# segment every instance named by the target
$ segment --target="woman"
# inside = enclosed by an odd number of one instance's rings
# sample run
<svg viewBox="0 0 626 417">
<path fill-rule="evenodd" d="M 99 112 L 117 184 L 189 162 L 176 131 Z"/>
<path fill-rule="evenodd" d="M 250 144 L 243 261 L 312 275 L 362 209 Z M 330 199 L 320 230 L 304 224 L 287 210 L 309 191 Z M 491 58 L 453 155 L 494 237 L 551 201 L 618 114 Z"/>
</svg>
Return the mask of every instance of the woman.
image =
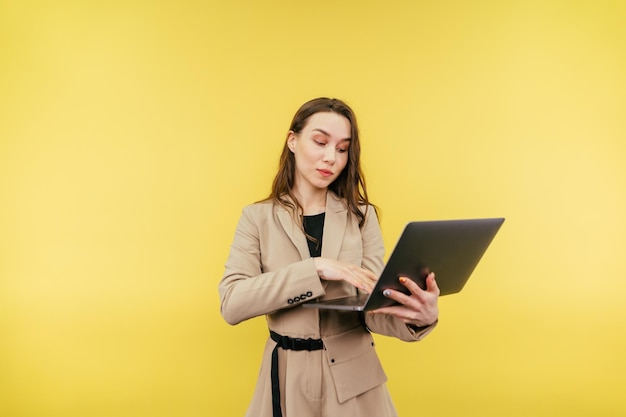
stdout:
<svg viewBox="0 0 626 417">
<path fill-rule="evenodd" d="M 410 280 L 399 278 L 411 295 L 389 290 L 384 294 L 400 304 L 365 313 L 302 308 L 301 303 L 317 298 L 328 299 L 371 290 L 383 266 L 383 242 L 375 208 L 369 203 L 360 164 L 360 147 L 357 123 L 353 111 L 338 99 L 318 98 L 305 103 L 296 113 L 287 136 L 270 196 L 265 200 L 244 208 L 219 287 L 222 315 L 228 323 L 235 324 L 253 317 L 265 315 L 270 331 L 265 347 L 260 374 L 247 416 L 274 417 L 342 416 L 397 416 L 385 385 L 386 378 L 375 351 L 371 332 L 396 337 L 405 341 L 418 341 L 433 329 L 438 319 L 437 301 L 439 292 L 432 272 L 427 279 L 427 290 L 422 290 Z"/>
</svg>

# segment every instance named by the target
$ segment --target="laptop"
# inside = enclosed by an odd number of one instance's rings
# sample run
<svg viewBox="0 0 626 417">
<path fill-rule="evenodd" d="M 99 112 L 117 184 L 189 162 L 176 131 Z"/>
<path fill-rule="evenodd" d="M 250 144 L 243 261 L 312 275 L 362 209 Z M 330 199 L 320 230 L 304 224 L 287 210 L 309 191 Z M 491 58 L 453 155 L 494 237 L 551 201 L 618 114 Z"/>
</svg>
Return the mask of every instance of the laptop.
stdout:
<svg viewBox="0 0 626 417">
<path fill-rule="evenodd" d="M 398 304 L 382 294 L 385 289 L 394 289 L 409 295 L 408 290 L 399 282 L 398 277 L 405 276 L 416 282 L 422 289 L 426 289 L 425 280 L 431 270 L 435 272 L 437 285 L 440 289 L 440 295 L 447 295 L 460 292 L 464 286 L 503 223 L 505 218 L 485 218 L 481 219 L 446 220 L 434 221 L 419 221 L 411 222 L 406 225 L 371 294 L 362 294 L 329 300 L 308 302 L 301 305 L 306 308 L 330 309 L 356 311 L 367 311 Z"/>
</svg>

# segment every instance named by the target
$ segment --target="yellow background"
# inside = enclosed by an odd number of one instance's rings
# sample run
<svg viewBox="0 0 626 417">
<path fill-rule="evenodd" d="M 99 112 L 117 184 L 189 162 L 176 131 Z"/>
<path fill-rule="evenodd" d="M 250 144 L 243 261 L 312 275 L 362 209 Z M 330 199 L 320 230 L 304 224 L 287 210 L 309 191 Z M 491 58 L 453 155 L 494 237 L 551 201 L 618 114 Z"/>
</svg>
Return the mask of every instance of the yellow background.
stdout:
<svg viewBox="0 0 626 417">
<path fill-rule="evenodd" d="M 389 376 L 392 395 L 402 416 L 626 416 L 626 121 L 626 7 L 624 1 L 207 1 L 1 1 L 0 6 L 0 416 L 12 417 L 242 416 L 250 399 L 267 331 L 262 317 L 231 328 L 220 317 L 217 287 L 241 207 L 267 195 L 290 118 L 302 102 L 321 95 L 340 97 L 352 104 L 361 122 L 364 166 L 372 200 L 381 207 L 383 232 L 388 250 L 408 220 L 501 216 L 508 218 L 462 294 L 441 298 L 441 326 L 423 342 L 415 345 L 378 337 L 379 352 Z"/>
</svg>

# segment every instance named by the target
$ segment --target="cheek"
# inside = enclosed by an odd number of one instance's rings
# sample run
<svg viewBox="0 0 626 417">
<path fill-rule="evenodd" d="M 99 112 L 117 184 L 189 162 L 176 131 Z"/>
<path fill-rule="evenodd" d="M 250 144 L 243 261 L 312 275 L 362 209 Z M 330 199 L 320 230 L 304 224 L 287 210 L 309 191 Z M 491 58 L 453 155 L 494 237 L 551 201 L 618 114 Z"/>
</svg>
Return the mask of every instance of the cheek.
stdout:
<svg viewBox="0 0 626 417">
<path fill-rule="evenodd" d="M 310 149 L 306 149 L 302 148 L 295 154 L 296 164 L 302 167 L 311 165 L 315 163 L 320 157 L 317 155 Z"/>
<path fill-rule="evenodd" d="M 347 152 L 345 153 L 339 154 L 338 159 L 337 157 L 336 163 L 338 163 L 341 168 L 341 170 L 343 170 L 347 164 L 348 160 L 348 154 Z"/>
</svg>

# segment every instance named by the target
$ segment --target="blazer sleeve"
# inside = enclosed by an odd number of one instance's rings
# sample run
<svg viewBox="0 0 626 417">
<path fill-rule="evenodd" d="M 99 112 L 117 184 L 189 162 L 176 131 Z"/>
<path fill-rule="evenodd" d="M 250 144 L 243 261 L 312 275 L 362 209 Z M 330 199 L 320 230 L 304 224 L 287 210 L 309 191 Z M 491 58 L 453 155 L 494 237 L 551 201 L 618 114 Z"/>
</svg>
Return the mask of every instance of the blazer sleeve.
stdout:
<svg viewBox="0 0 626 417">
<path fill-rule="evenodd" d="M 221 302 L 221 314 L 228 323 L 233 325 L 254 317 L 271 313 L 281 309 L 294 306 L 308 299 L 323 296 L 325 293 L 311 257 L 290 263 L 286 261 L 284 266 L 273 271 L 262 271 L 261 246 L 259 229 L 255 216 L 250 207 L 246 207 L 243 211 L 236 229 L 235 235 L 225 267 L 225 271 L 218 288 Z"/>
<path fill-rule="evenodd" d="M 370 206 L 367 213 L 365 222 L 362 230 L 363 248 L 363 257 L 362 266 L 372 271 L 377 274 L 381 273 L 384 267 L 383 259 L 384 253 L 384 245 L 378 219 L 372 207 Z M 427 327 L 414 330 L 401 320 L 389 315 L 383 314 L 371 314 L 365 313 L 365 325 L 371 332 L 387 336 L 395 337 L 404 341 L 416 341 L 420 340 L 433 330 L 437 322 Z"/>
</svg>

